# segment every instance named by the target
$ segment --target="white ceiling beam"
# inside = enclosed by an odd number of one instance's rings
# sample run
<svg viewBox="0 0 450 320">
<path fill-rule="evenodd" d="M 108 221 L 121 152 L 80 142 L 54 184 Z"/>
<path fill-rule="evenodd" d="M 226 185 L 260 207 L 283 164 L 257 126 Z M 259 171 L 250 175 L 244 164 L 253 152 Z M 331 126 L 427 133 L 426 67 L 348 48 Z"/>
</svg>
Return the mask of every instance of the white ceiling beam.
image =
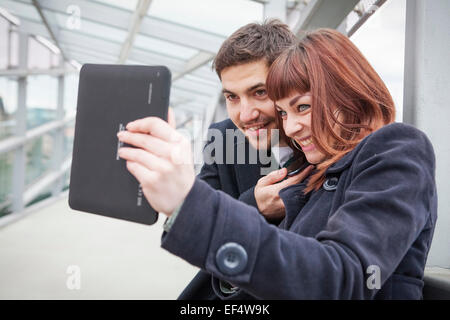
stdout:
<svg viewBox="0 0 450 320">
<path fill-rule="evenodd" d="M 0 69 L 0 77 L 24 77 L 32 75 L 45 75 L 56 76 L 65 75 L 71 73 L 77 73 L 77 70 L 73 69 L 63 68 L 55 68 L 53 69 Z"/>
<path fill-rule="evenodd" d="M 43 11 L 40 2 L 37 0 L 32 0 L 32 4 L 36 9 L 43 23 L 47 29 L 50 36 L 56 46 L 60 50 L 61 54 L 61 55 L 65 61 L 69 61 L 65 53 L 61 48 L 58 37 L 58 28 L 56 24 L 51 25 L 48 20 Z"/>
<path fill-rule="evenodd" d="M 48 30 L 42 23 L 25 19 L 19 16 L 21 22 L 19 28 L 19 32 L 35 35 L 39 35 L 44 37 L 49 38 L 51 37 Z"/>
<path fill-rule="evenodd" d="M 209 66 L 205 65 L 205 66 L 199 68 L 190 73 L 192 75 L 203 79 L 209 81 L 217 83 L 220 81 L 215 71 L 212 70 Z"/>
<path fill-rule="evenodd" d="M 119 43 L 103 39 L 90 36 L 82 33 L 64 30 L 60 30 L 61 45 L 73 47 L 76 43 L 79 48 L 88 54 L 92 51 L 92 54 L 99 52 L 117 57 L 121 47 Z M 132 48 L 129 53 L 128 58 L 145 64 L 160 65 L 165 65 L 175 72 L 181 72 L 185 65 L 185 61 L 180 59 L 163 55 L 163 54 L 137 48 Z"/>
<path fill-rule="evenodd" d="M 193 97 L 199 98 L 201 99 L 210 97 L 211 93 L 210 91 L 206 92 L 201 92 L 197 90 L 196 91 L 192 91 L 191 88 L 186 88 L 185 86 L 176 84 L 177 83 L 173 83 L 171 87 L 172 88 L 171 90 L 175 92 L 184 93 L 189 96 L 189 95 Z M 183 96 L 186 97 L 188 96 Z"/>
<path fill-rule="evenodd" d="M 185 65 L 183 69 L 180 73 L 173 75 L 172 80 L 175 81 L 181 78 L 185 75 L 201 67 L 206 64 L 214 58 L 214 55 L 210 53 L 204 52 L 200 52 L 189 60 Z"/>
<path fill-rule="evenodd" d="M 128 33 L 127 37 L 121 49 L 118 61 L 119 64 L 123 64 L 127 60 L 130 50 L 133 45 L 136 35 L 139 32 L 143 18 L 147 13 L 152 0 L 139 0 L 137 4 L 136 8 L 132 16 Z"/>
<path fill-rule="evenodd" d="M 182 60 L 166 56 L 162 54 L 156 54 L 145 50 L 134 48 L 130 52 L 129 59 L 141 62 L 150 65 L 164 65 L 170 68 L 173 73 L 180 72 L 184 67 L 185 62 Z"/>
<path fill-rule="evenodd" d="M 388 0 L 378 0 L 368 8 L 366 10 L 364 7 L 361 9 L 365 10 L 362 12 L 360 17 L 358 21 L 353 25 L 349 31 L 348 30 L 347 36 L 350 37 L 375 13 L 376 9 L 377 10 Z"/>
<path fill-rule="evenodd" d="M 302 31 L 311 30 L 319 28 L 329 28 L 336 29 L 353 9 L 358 4 L 359 0 L 311 0 L 303 9 L 298 19 L 294 21 L 291 20 L 290 28 L 297 35 Z"/>
<path fill-rule="evenodd" d="M 204 95 L 205 94 L 210 95 L 212 91 L 216 89 L 218 85 L 212 83 L 208 85 L 203 83 L 195 82 L 182 78 L 175 82 L 174 83 L 175 86 L 183 89 L 188 90 L 195 94 L 200 94 Z"/>
<path fill-rule="evenodd" d="M 197 105 L 189 104 L 179 104 L 178 106 L 174 107 L 173 108 L 174 111 L 180 110 L 199 115 L 203 115 L 205 106 L 202 104 L 195 104 Z"/>
<path fill-rule="evenodd" d="M 139 32 L 140 34 L 152 37 L 191 48 L 212 53 L 216 53 L 226 37 L 215 34 L 188 27 L 146 15 L 142 19 Z M 123 30 L 129 30 L 129 22 L 132 16 L 131 12 L 123 9 L 117 8 L 98 2 L 83 0 L 79 0 L 75 3 L 80 9 L 82 19 L 111 26 Z M 48 10 L 66 14 L 66 8 L 70 5 L 74 4 L 74 0 L 46 0 L 41 3 L 42 8 Z"/>
</svg>

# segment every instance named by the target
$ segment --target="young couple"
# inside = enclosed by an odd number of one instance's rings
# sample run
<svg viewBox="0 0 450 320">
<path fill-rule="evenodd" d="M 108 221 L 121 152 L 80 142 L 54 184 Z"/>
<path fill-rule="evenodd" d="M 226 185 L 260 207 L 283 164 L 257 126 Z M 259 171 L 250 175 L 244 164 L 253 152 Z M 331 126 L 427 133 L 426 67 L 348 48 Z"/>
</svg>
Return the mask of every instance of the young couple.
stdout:
<svg viewBox="0 0 450 320">
<path fill-rule="evenodd" d="M 410 126 L 394 122 L 395 108 L 389 92 L 379 76 L 348 38 L 333 30 L 321 29 L 307 33 L 298 41 L 286 26 L 275 20 L 262 24 L 250 24 L 240 29 L 224 42 L 213 63 L 221 80 L 230 119 L 211 126 L 224 132 L 236 128 L 244 135 L 249 146 L 257 149 L 270 144 L 271 130 L 281 129 L 278 161 L 281 167 L 295 154 L 310 165 L 303 172 L 287 179 L 285 167 L 261 177 L 260 164 L 206 164 L 196 178 L 192 163 L 184 161 L 191 153 L 190 142 L 163 120 L 156 118 L 139 119 L 127 125 L 128 132 L 119 133 L 119 139 L 138 148 L 121 148 L 119 155 L 127 161 L 127 169 L 141 183 L 144 194 L 154 209 L 168 216 L 162 239 L 163 248 L 202 269 L 179 298 L 187 299 L 421 299 L 424 269 L 437 218 L 434 151 L 429 141 L 422 132 Z M 266 129 L 270 134 L 259 134 Z"/>
</svg>

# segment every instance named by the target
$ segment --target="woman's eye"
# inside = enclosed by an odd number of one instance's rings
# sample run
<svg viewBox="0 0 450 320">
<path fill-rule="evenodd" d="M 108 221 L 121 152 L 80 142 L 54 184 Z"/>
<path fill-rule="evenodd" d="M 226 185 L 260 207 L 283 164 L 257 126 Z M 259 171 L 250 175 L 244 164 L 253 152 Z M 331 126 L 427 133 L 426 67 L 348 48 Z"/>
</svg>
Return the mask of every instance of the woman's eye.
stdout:
<svg viewBox="0 0 450 320">
<path fill-rule="evenodd" d="M 308 110 L 310 107 L 310 105 L 306 104 L 302 104 L 297 107 L 299 112 L 302 112 Z"/>
<path fill-rule="evenodd" d="M 282 110 L 279 110 L 277 111 L 279 115 L 281 118 L 285 118 L 287 115 L 287 113 L 286 112 Z"/>
</svg>

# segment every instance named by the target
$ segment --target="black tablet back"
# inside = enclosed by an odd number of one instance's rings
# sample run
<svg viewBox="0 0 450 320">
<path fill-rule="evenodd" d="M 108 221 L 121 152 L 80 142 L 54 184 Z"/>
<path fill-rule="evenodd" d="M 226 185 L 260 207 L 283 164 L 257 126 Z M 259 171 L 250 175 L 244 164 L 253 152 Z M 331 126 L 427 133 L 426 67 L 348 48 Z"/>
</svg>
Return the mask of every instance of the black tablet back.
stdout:
<svg viewBox="0 0 450 320">
<path fill-rule="evenodd" d="M 79 87 L 69 194 L 69 205 L 72 209 L 145 224 L 154 224 L 157 220 L 158 214 L 148 203 L 137 180 L 127 171 L 125 160 L 118 157 L 117 153 L 119 146 L 117 135 L 119 131 L 124 129 L 127 123 L 144 117 L 155 116 L 167 120 L 171 80 L 171 73 L 166 67 L 158 66 L 136 66 L 84 64 L 80 72 Z"/>
</svg>

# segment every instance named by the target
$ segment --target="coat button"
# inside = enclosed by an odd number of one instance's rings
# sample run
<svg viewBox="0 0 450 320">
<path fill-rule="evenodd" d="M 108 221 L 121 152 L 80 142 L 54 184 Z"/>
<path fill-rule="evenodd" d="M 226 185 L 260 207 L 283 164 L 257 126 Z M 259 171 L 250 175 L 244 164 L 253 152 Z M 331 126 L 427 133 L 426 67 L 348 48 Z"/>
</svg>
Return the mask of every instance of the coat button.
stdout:
<svg viewBox="0 0 450 320">
<path fill-rule="evenodd" d="M 221 246 L 217 252 L 216 257 L 216 263 L 218 267 L 221 272 L 227 275 L 235 275 L 244 270 L 247 264 L 248 259 L 246 250 L 242 246 L 238 244 L 233 242 L 229 242 Z"/>
<path fill-rule="evenodd" d="M 337 189 L 337 187 L 339 179 L 336 177 L 332 177 L 327 179 L 326 179 L 324 183 L 323 184 L 323 188 L 327 191 L 332 191 Z"/>
</svg>

